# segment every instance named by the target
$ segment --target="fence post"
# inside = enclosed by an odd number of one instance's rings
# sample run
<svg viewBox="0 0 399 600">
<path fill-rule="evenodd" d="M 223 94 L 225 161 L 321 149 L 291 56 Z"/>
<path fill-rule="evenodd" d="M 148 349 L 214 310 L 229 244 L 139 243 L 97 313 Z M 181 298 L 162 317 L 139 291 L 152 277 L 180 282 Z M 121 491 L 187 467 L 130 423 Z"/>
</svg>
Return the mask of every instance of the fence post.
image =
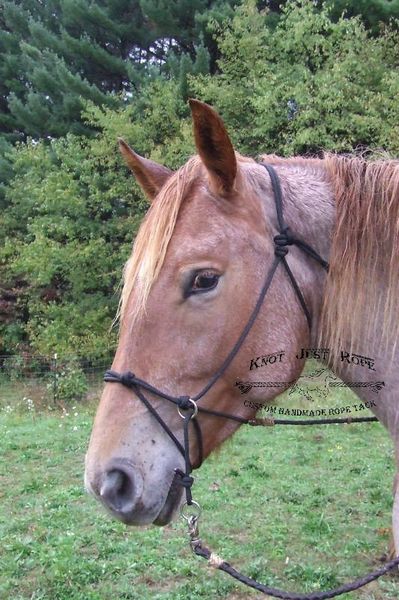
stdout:
<svg viewBox="0 0 399 600">
<path fill-rule="evenodd" d="M 57 353 L 54 353 L 53 360 L 53 371 L 54 375 L 53 380 L 53 399 L 54 403 L 56 403 L 58 399 L 58 367 L 57 360 L 58 356 Z"/>
</svg>

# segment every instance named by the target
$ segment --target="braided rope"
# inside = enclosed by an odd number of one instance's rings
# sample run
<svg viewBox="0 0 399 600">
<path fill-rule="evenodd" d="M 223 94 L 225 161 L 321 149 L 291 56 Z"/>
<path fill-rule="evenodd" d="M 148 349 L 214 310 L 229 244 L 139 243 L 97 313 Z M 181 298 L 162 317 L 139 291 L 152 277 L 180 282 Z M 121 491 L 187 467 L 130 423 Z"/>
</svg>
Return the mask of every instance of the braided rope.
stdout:
<svg viewBox="0 0 399 600">
<path fill-rule="evenodd" d="M 314 592 L 308 594 L 300 593 L 293 593 L 267 586 L 245 575 L 238 571 L 231 565 L 222 558 L 203 545 L 201 540 L 197 538 L 190 543 L 193 551 L 196 555 L 206 559 L 211 567 L 221 570 L 228 574 L 245 585 L 274 598 L 279 598 L 283 600 L 326 600 L 334 598 L 345 593 L 354 591 L 372 582 L 398 567 L 399 563 L 399 557 L 392 560 L 387 563 L 382 567 L 366 575 L 351 582 L 349 582 L 331 590 Z"/>
</svg>

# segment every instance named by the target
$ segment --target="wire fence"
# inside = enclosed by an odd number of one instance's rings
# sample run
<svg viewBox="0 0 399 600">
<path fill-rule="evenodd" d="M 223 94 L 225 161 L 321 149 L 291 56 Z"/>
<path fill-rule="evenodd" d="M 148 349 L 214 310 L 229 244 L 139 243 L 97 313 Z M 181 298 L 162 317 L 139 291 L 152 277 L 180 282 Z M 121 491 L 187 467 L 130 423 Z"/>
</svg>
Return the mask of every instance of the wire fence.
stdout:
<svg viewBox="0 0 399 600">
<path fill-rule="evenodd" d="M 65 406 L 68 402 L 83 401 L 99 396 L 103 383 L 103 374 L 110 364 L 110 359 L 88 360 L 74 356 L 60 357 L 56 353 L 51 357 L 33 356 L 26 354 L 0 356 L 0 408 L 14 408 L 19 405 L 25 405 L 28 409 L 32 404 L 36 407 L 48 407 Z"/>
</svg>

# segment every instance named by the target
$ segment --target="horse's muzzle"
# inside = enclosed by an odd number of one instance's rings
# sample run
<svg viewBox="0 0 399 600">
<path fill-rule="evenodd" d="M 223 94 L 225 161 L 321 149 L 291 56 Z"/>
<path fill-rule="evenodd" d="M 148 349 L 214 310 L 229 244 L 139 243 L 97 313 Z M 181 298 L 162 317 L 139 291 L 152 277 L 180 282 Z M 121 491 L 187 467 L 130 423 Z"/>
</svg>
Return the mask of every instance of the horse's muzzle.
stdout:
<svg viewBox="0 0 399 600">
<path fill-rule="evenodd" d="M 116 517 L 120 520 L 128 524 L 136 522 L 137 512 L 142 508 L 140 500 L 143 490 L 143 479 L 139 470 L 135 468 L 127 461 L 123 459 L 116 459 L 106 467 L 102 473 L 97 474 L 93 481 L 89 481 L 87 486 L 89 491 L 93 493 L 106 507 Z"/>
</svg>

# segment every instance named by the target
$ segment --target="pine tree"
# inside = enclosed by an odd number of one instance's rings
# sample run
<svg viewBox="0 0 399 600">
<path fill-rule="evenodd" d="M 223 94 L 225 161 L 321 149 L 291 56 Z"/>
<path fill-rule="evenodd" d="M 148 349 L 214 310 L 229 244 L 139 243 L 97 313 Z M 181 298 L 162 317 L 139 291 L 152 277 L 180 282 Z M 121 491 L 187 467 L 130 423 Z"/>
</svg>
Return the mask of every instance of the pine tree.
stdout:
<svg viewBox="0 0 399 600">
<path fill-rule="evenodd" d="M 0 53 L 2 58 L 0 69 L 0 132 L 14 139 L 28 135 L 37 137 L 60 136 L 71 130 L 77 133 L 88 133 L 88 128 L 81 123 L 81 113 L 84 102 L 89 99 L 99 105 L 117 105 L 117 94 L 130 92 L 139 79 L 144 67 L 140 60 L 140 49 L 150 46 L 154 35 L 144 27 L 144 18 L 137 0 L 108 0 L 94 3 L 87 0 L 51 0 L 41 3 L 24 0 L 20 2 L 2 2 L 1 9 Z M 134 64 L 135 70 L 130 67 L 129 62 Z"/>
<path fill-rule="evenodd" d="M 124 98 L 135 96 L 143 81 L 154 73 L 154 66 L 162 67 L 170 53 L 187 54 L 195 61 L 200 35 L 204 40 L 205 47 L 212 46 L 211 36 L 207 27 L 210 19 L 224 20 L 238 0 L 178 0 L 171 2 L 164 0 L 50 0 L 41 3 L 31 0 L 1 0 L 0 6 L 0 133 L 14 141 L 30 135 L 36 137 L 57 137 L 71 131 L 78 133 L 89 133 L 88 127 L 82 123 L 81 114 L 85 101 L 90 100 L 98 105 L 114 106 Z M 201 59 L 204 67 L 207 60 L 204 54 Z"/>
<path fill-rule="evenodd" d="M 34 0 L 0 0 L 0 138 L 0 175 L 4 184 L 13 172 L 6 158 L 7 144 L 26 140 L 28 136 L 47 139 L 62 136 L 69 132 L 90 136 L 94 129 L 82 120 L 82 110 L 88 100 L 99 106 L 115 107 L 137 98 L 144 83 L 167 71 L 181 80 L 183 98 L 187 93 L 187 77 L 182 71 L 204 73 L 215 67 L 218 50 L 208 26 L 211 19 L 221 22 L 232 12 L 232 8 L 240 0 L 178 0 L 174 2 L 167 0 L 47 0 L 41 3 Z M 185 54 L 188 58 L 181 67 L 180 60 Z M 176 64 L 172 70 L 173 59 Z"/>
<path fill-rule="evenodd" d="M 193 67 L 193 73 L 197 75 L 204 74 L 208 74 L 210 71 L 210 59 L 211 59 L 209 51 L 203 43 L 196 49 L 196 58 Z"/>
<path fill-rule="evenodd" d="M 156 39 L 167 40 L 171 41 L 170 48 L 180 55 L 187 54 L 195 61 L 199 41 L 202 40 L 210 55 L 210 62 L 211 70 L 215 68 L 218 55 L 218 50 L 214 39 L 213 32 L 209 26 L 212 21 L 222 23 L 233 16 L 235 6 L 240 4 L 240 0 L 173 0 L 140 0 L 140 5 L 154 32 Z M 156 57 L 166 59 L 164 48 L 155 46 L 157 50 Z"/>
</svg>

